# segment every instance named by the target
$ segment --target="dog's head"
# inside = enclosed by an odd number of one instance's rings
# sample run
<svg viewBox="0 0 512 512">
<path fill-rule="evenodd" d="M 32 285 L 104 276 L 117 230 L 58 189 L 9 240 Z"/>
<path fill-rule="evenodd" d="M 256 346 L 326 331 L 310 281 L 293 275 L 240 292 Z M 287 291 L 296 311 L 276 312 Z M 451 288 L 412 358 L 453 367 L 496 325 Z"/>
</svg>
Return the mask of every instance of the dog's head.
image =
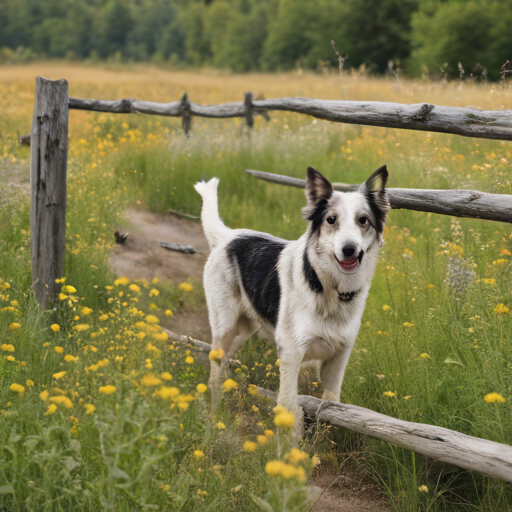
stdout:
<svg viewBox="0 0 512 512">
<path fill-rule="evenodd" d="M 304 218 L 310 221 L 310 242 L 315 244 L 318 256 L 326 263 L 334 263 L 343 274 L 356 274 L 362 264 L 364 257 L 375 245 L 380 246 L 382 242 L 382 234 L 386 217 L 390 207 L 385 188 L 389 176 L 385 165 L 378 169 L 354 192 L 337 192 L 323 175 L 311 167 L 308 168 L 306 182 L 306 196 L 308 203 L 302 210 Z"/>
</svg>

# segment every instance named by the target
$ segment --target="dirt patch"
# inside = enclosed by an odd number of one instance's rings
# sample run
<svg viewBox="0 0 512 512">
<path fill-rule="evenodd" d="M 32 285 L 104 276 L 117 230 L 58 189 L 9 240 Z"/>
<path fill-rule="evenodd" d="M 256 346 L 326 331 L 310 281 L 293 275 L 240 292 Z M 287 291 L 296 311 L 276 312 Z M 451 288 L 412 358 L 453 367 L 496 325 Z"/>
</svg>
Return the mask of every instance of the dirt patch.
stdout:
<svg viewBox="0 0 512 512">
<path fill-rule="evenodd" d="M 389 510 L 383 503 L 382 495 L 377 488 L 358 473 L 350 469 L 345 469 L 339 474 L 333 473 L 332 469 L 320 467 L 319 472 L 314 475 L 310 480 L 309 485 L 312 492 L 313 512 L 389 512 Z"/>
<path fill-rule="evenodd" d="M 178 284 L 190 278 L 202 281 L 203 269 L 209 250 L 208 244 L 199 223 L 169 215 L 164 216 L 138 210 L 130 210 L 126 213 L 124 222 L 118 227 L 120 231 L 129 234 L 124 244 L 116 244 L 110 258 L 110 266 L 115 275 L 127 277 L 131 279 L 142 279 L 151 280 L 156 277 L 161 280 L 170 280 Z M 199 307 L 193 310 L 185 309 L 176 311 L 170 326 L 174 332 L 188 335 L 210 343 L 211 337 L 206 307 Z M 193 254 L 185 254 L 167 250 L 157 245 L 155 241 L 193 246 L 197 252 Z"/>
</svg>

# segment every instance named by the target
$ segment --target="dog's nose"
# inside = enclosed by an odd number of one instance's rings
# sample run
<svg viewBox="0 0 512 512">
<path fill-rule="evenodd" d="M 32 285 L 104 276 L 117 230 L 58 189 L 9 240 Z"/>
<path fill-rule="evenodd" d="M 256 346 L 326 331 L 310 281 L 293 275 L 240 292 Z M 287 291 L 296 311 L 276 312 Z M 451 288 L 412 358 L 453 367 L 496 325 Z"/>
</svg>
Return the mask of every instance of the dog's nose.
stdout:
<svg viewBox="0 0 512 512">
<path fill-rule="evenodd" d="M 346 244 L 342 249 L 343 255 L 348 258 L 353 257 L 355 253 L 356 249 L 356 246 L 353 244 Z"/>
</svg>

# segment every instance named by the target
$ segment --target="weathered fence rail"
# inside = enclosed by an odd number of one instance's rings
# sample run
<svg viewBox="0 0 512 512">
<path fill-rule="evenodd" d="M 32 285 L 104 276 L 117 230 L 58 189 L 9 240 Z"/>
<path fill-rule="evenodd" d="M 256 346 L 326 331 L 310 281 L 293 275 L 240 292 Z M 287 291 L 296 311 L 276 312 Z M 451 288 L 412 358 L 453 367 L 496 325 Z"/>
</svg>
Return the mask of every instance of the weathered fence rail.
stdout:
<svg viewBox="0 0 512 512">
<path fill-rule="evenodd" d="M 416 452 L 431 458 L 466 469 L 479 472 L 512 483 L 512 446 L 507 445 L 479 438 L 448 429 L 432 425 L 410 422 L 398 419 L 358 406 L 327 401 L 305 395 L 299 395 L 299 402 L 305 413 L 320 422 L 325 422 L 367 435 Z M 202 364 L 208 365 L 209 361 L 206 355 L 211 349 L 211 345 L 193 338 L 179 335 L 169 330 L 165 330 L 172 341 L 186 346 L 199 353 L 198 361 Z M 276 401 L 277 393 L 258 387 L 258 393 Z"/>
<path fill-rule="evenodd" d="M 201 105 L 190 102 L 186 93 L 180 102 L 159 103 L 130 99 L 125 99 L 112 101 L 69 98 L 69 108 L 114 113 L 136 113 L 177 117 L 183 117 L 184 113 L 193 116 L 212 118 L 224 118 L 245 117 L 248 125 L 252 127 L 251 116 L 277 110 L 309 115 L 318 118 L 334 122 L 404 129 L 449 133 L 470 137 L 506 140 L 512 140 L 512 110 L 486 111 L 467 108 L 440 106 L 425 103 L 409 105 L 396 103 L 364 101 L 334 101 L 297 97 L 263 100 L 252 100 L 252 93 L 245 93 L 244 101 L 214 105 Z"/>
<path fill-rule="evenodd" d="M 441 190 L 419 189 L 388 188 L 387 191 L 392 209 L 406 209 L 460 217 L 475 218 L 512 223 L 512 195 L 500 194 L 493 194 L 469 190 Z M 259 179 L 273 183 L 299 188 L 305 188 L 305 180 L 277 174 L 248 169 L 246 172 Z M 357 190 L 358 186 L 344 183 L 333 183 L 334 190 L 345 191 Z"/>
</svg>

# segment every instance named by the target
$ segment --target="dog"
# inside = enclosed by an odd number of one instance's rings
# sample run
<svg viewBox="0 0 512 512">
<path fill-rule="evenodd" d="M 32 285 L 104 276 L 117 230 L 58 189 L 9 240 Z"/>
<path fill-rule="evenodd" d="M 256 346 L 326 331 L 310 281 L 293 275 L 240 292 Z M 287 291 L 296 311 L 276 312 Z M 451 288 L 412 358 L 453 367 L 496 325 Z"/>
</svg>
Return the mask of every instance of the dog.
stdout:
<svg viewBox="0 0 512 512">
<path fill-rule="evenodd" d="M 390 207 L 386 191 L 388 172 L 386 166 L 381 166 L 354 192 L 334 192 L 332 184 L 319 172 L 311 167 L 307 170 L 305 191 L 307 204 L 302 210 L 302 216 L 309 222 L 306 231 L 297 241 L 287 241 L 262 232 L 245 229 L 229 229 L 219 217 L 217 196 L 218 178 L 194 186 L 203 199 L 201 219 L 204 232 L 211 249 L 204 271 L 204 286 L 212 335 L 212 350 L 223 349 L 224 355 L 220 362 L 212 361 L 209 383 L 214 406 L 220 398 L 220 384 L 228 359 L 236 353 L 243 343 L 262 327 L 274 335 L 279 358 L 280 380 L 278 403 L 295 415 L 294 433 L 299 437 L 302 432 L 303 414 L 298 402 L 298 379 L 301 363 L 314 360 L 319 361 L 320 379 L 323 385 L 323 400 L 339 402 L 341 387 L 346 367 L 360 327 L 361 319 L 382 244 L 384 223 Z"/>
</svg>

